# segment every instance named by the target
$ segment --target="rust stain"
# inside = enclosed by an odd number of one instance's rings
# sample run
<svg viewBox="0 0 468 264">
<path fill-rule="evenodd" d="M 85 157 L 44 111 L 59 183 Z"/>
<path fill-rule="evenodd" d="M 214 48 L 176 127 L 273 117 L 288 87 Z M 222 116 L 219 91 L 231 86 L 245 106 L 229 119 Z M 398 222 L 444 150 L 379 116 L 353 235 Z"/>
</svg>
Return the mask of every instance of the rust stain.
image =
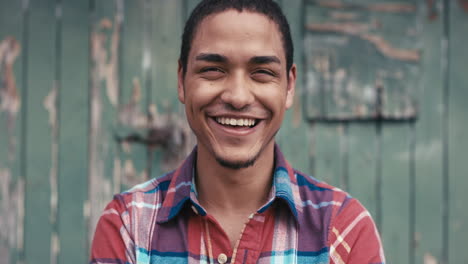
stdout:
<svg viewBox="0 0 468 264">
<path fill-rule="evenodd" d="M 416 6 L 411 4 L 397 3 L 383 3 L 364 5 L 355 4 L 349 3 L 345 3 L 341 1 L 327 0 L 319 0 L 315 2 L 320 6 L 325 8 L 342 9 L 360 9 L 372 11 L 392 13 L 411 13 L 416 11 Z"/>
<path fill-rule="evenodd" d="M 372 27 L 366 24 L 350 23 L 322 23 L 320 24 L 308 24 L 307 29 L 313 32 L 327 32 L 348 34 L 349 35 L 358 37 L 371 43 L 375 46 L 377 50 L 387 57 L 403 61 L 416 62 L 420 61 L 420 55 L 419 51 L 415 50 L 401 49 L 394 47 L 389 43 L 382 37 L 377 35 L 365 33 Z"/>
</svg>

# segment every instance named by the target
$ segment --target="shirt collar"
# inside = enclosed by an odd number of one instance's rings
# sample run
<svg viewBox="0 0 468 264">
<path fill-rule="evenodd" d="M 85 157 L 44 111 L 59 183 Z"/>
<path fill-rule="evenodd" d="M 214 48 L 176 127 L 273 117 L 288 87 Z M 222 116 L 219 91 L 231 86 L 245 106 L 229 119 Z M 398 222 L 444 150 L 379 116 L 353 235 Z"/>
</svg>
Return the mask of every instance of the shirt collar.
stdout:
<svg viewBox="0 0 468 264">
<path fill-rule="evenodd" d="M 198 214 L 206 215 L 205 210 L 199 205 L 194 184 L 193 178 L 197 152 L 196 147 L 179 168 L 174 171 L 169 187 L 157 217 L 157 223 L 162 223 L 167 222 L 177 216 L 186 203 L 190 202 Z M 300 197 L 295 173 L 293 169 L 286 160 L 279 148 L 275 143 L 275 164 L 273 185 L 268 202 L 258 210 L 259 213 L 263 212 L 269 208 L 275 200 L 279 199 L 284 201 L 288 206 L 292 214 L 297 220 L 298 214 L 302 209 Z"/>
</svg>

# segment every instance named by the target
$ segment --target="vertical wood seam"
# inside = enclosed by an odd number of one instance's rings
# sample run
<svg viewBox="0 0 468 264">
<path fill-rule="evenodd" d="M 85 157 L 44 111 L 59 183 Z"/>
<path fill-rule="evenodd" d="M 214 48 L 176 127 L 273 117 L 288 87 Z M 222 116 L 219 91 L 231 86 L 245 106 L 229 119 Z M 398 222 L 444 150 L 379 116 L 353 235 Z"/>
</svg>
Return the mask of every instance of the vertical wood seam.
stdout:
<svg viewBox="0 0 468 264">
<path fill-rule="evenodd" d="M 442 169 L 442 249 L 441 262 L 444 264 L 449 264 L 449 233 L 450 199 L 449 194 L 450 190 L 449 159 L 449 127 L 450 123 L 449 119 L 450 115 L 449 110 L 450 82 L 449 74 L 450 72 L 450 18 L 450 0 L 443 0 L 443 26 L 442 49 L 441 54 L 443 85 L 444 83 L 443 92 L 443 111 L 442 118 L 443 116 L 442 125 L 443 152 Z"/>
<path fill-rule="evenodd" d="M 30 13 L 29 0 L 23 0 L 22 5 L 22 38 L 23 44 L 22 67 L 22 89 L 23 99 L 21 113 L 21 142 L 22 140 L 20 158 L 20 173 L 19 178 L 20 182 L 23 186 L 23 190 L 25 191 L 26 187 L 26 178 L 27 172 L 26 163 L 27 155 L 26 157 L 27 149 L 27 122 L 28 100 L 28 86 L 27 79 L 28 81 L 29 41 L 29 15 Z M 18 262 L 21 263 L 25 263 L 25 254 L 26 250 L 24 242 L 25 238 L 25 234 L 24 230 L 25 226 L 25 218 L 26 214 L 25 210 L 26 206 L 26 191 L 24 193 L 22 203 L 19 207 L 19 210 L 22 210 L 19 221 L 21 226 L 18 230 L 19 251 Z"/>
<path fill-rule="evenodd" d="M 411 123 L 409 134 L 410 132 L 409 153 L 409 187 L 408 185 L 409 197 L 409 250 L 408 263 L 415 263 L 415 257 L 416 239 L 415 235 L 416 231 L 416 128 L 415 123 Z"/>
</svg>

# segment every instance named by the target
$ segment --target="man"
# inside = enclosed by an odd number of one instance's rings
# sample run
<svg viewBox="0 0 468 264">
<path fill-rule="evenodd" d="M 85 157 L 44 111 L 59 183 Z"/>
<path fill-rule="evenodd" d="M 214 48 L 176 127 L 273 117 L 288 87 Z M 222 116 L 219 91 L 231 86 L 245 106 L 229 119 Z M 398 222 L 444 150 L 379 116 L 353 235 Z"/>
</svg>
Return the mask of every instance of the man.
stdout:
<svg viewBox="0 0 468 264">
<path fill-rule="evenodd" d="M 106 209 L 98 224 L 93 242 L 91 263 L 356 263 L 385 263 L 378 233 L 370 216 L 360 203 L 342 191 L 296 171 L 288 164 L 274 140 L 282 122 L 285 111 L 292 105 L 296 78 L 296 66 L 292 63 L 293 49 L 288 23 L 276 3 L 266 0 L 205 0 L 197 6 L 185 26 L 178 70 L 178 98 L 185 106 L 187 119 L 197 138 L 197 147 L 178 169 L 160 178 L 154 179 L 116 196 Z"/>
</svg>

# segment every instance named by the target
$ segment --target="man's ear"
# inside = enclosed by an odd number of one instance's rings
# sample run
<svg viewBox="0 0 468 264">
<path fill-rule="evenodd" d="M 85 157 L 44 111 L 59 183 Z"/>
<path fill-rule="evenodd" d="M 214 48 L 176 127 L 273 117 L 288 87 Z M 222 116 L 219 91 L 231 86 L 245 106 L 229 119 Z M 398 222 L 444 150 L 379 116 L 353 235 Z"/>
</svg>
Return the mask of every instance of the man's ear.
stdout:
<svg viewBox="0 0 468 264">
<path fill-rule="evenodd" d="M 181 62 L 179 59 L 178 64 L 178 97 L 179 101 L 183 104 L 185 104 L 185 97 L 184 78 L 184 70 Z"/>
<path fill-rule="evenodd" d="M 294 99 L 296 84 L 296 77 L 297 79 L 296 70 L 296 66 L 294 63 L 291 68 L 288 72 L 288 77 L 287 92 L 285 105 L 287 110 L 288 109 L 292 106 Z"/>
</svg>

